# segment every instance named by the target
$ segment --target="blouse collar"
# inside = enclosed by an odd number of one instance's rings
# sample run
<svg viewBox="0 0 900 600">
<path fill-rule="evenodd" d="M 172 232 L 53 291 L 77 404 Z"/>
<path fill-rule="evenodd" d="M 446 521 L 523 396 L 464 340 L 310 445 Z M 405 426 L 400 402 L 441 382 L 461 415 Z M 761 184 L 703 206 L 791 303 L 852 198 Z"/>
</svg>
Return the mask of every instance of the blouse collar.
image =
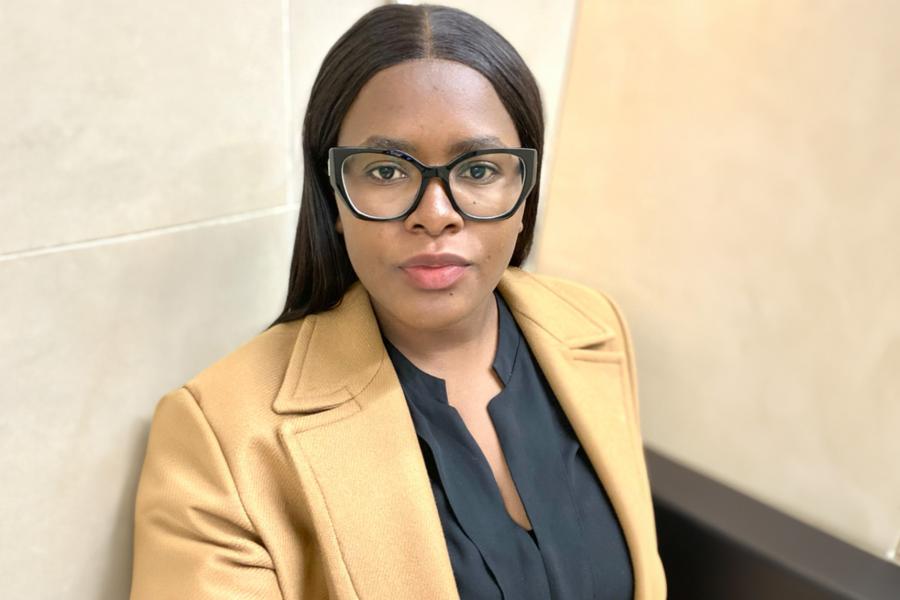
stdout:
<svg viewBox="0 0 900 600">
<path fill-rule="evenodd" d="M 498 344 L 492 364 L 492 368 L 505 386 L 509 385 L 514 369 L 521 340 L 521 334 L 508 307 L 500 294 L 495 289 L 494 294 L 498 310 Z M 382 334 L 382 339 L 402 385 L 407 388 L 417 390 L 447 403 L 445 383 L 443 379 L 434 376 L 420 369 L 404 355 Z"/>
</svg>

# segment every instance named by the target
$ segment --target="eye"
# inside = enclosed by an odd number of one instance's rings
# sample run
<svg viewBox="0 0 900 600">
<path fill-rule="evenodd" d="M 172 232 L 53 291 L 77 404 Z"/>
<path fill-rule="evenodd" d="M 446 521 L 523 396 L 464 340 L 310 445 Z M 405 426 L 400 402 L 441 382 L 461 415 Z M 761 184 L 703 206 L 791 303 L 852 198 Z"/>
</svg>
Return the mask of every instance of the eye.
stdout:
<svg viewBox="0 0 900 600">
<path fill-rule="evenodd" d="M 372 166 L 368 169 L 367 174 L 369 177 L 377 182 L 394 182 L 408 177 L 397 165 L 389 164 L 384 164 L 380 165 Z"/>
<path fill-rule="evenodd" d="M 492 165 L 488 163 L 480 162 L 482 163 L 470 163 L 465 165 L 459 169 L 459 173 L 460 177 L 473 180 L 477 182 L 486 182 L 491 180 L 499 171 Z"/>
</svg>

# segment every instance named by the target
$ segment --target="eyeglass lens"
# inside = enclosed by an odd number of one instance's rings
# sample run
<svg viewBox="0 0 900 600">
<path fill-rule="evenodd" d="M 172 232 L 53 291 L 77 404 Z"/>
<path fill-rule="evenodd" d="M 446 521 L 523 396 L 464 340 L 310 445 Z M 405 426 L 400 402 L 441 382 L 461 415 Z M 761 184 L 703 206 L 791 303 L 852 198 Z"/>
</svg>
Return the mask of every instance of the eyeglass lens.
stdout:
<svg viewBox="0 0 900 600">
<path fill-rule="evenodd" d="M 416 167 L 403 159 L 376 153 L 359 153 L 348 156 L 343 162 L 341 175 L 349 201 L 361 212 L 377 218 L 389 218 L 401 215 L 412 205 L 422 184 L 422 175 Z M 525 178 L 525 164 L 518 156 L 506 153 L 491 153 L 472 157 L 454 166 L 449 177 L 451 194 L 462 211 L 475 217 L 494 217 L 506 213 L 515 205 L 521 194 Z"/>
</svg>

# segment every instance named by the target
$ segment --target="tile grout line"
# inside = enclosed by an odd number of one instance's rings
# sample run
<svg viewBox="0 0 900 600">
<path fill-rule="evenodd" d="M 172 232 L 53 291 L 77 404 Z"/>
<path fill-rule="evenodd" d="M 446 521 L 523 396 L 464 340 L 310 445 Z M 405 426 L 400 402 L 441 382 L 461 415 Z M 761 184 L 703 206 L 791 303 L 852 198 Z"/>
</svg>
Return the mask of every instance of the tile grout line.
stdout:
<svg viewBox="0 0 900 600">
<path fill-rule="evenodd" d="M 293 204 L 296 191 L 295 172 L 296 159 L 295 118 L 293 107 L 292 62 L 292 56 L 291 37 L 292 33 L 291 22 L 291 0 L 281 0 L 282 66 L 283 103 L 287 155 L 286 159 L 287 165 L 286 172 L 287 176 L 285 204 L 289 205 Z"/>
<path fill-rule="evenodd" d="M 80 241 L 59 244 L 0 254 L 0 263 L 5 262 L 57 253 L 130 242 L 166 235 L 210 227 L 237 223 L 291 212 L 298 209 L 299 205 L 280 205 L 223 216 L 145 230 Z"/>
</svg>

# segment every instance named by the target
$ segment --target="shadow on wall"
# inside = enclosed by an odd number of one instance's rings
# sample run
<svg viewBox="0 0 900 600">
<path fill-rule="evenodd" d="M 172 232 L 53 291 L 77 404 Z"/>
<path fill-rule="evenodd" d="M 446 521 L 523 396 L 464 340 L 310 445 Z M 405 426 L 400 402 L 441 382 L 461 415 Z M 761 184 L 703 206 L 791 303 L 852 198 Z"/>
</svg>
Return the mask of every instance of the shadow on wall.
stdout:
<svg viewBox="0 0 900 600">
<path fill-rule="evenodd" d="M 114 519 L 115 526 L 107 544 L 108 554 L 105 564 L 105 574 L 100 578 L 101 582 L 97 600 L 121 600 L 129 597 L 132 572 L 134 505 L 137 488 L 149 436 L 151 418 L 145 418 L 138 421 L 134 427 L 135 431 L 131 437 L 132 445 L 128 450 L 131 460 L 128 461 L 130 468 L 122 486 L 119 504 Z M 90 577 L 91 573 L 85 573 L 85 577 Z M 87 586 L 78 586 L 83 590 Z"/>
</svg>

